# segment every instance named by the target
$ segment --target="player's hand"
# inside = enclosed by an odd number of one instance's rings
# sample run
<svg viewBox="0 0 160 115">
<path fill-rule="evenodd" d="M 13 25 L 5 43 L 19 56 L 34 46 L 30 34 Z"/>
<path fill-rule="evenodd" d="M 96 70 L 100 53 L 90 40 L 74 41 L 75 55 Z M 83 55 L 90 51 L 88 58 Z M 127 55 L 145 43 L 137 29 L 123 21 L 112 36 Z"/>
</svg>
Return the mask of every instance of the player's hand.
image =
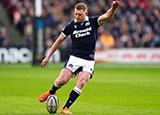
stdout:
<svg viewBox="0 0 160 115">
<path fill-rule="evenodd" d="M 112 2 L 112 7 L 116 9 L 117 8 L 122 5 L 122 0 L 116 0 Z"/>
<path fill-rule="evenodd" d="M 46 57 L 46 58 L 42 60 L 41 65 L 41 67 L 45 66 L 48 62 L 49 60 L 50 59 Z"/>
</svg>

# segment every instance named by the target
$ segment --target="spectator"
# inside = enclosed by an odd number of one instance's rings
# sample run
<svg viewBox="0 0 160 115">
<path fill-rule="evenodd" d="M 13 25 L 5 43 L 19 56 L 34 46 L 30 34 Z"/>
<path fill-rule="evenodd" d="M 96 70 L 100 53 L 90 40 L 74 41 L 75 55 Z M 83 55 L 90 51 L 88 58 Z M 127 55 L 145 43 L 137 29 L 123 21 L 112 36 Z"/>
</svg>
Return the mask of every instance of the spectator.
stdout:
<svg viewBox="0 0 160 115">
<path fill-rule="evenodd" d="M 8 36 L 6 28 L 2 27 L 0 29 L 0 47 L 8 47 L 9 45 L 9 36 Z"/>
<path fill-rule="evenodd" d="M 115 44 L 114 43 L 114 37 L 112 36 L 113 35 L 106 32 L 104 27 L 102 25 L 99 29 L 99 39 L 100 43 L 99 46 L 100 44 L 102 49 L 105 48 L 113 48 Z"/>
</svg>

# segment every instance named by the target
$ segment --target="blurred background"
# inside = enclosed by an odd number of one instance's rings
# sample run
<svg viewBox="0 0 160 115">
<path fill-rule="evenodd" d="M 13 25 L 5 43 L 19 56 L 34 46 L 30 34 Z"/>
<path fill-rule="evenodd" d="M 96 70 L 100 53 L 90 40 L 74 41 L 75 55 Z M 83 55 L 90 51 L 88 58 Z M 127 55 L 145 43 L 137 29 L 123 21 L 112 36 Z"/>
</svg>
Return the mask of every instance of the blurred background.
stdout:
<svg viewBox="0 0 160 115">
<path fill-rule="evenodd" d="M 160 115 L 160 32 L 160 0 L 123 0 L 124 4 L 117 11 L 114 17 L 101 26 L 98 31 L 98 35 L 99 39 L 97 40 L 95 58 L 96 62 L 94 76 L 87 84 L 82 94 L 71 110 L 76 115 Z M 42 103 L 40 104 L 38 100 L 40 95 L 50 89 L 55 80 L 59 74 L 64 64 L 64 62 L 68 57 L 71 42 L 69 37 L 63 42 L 58 50 L 53 55 L 47 67 L 41 68 L 40 65 L 41 60 L 47 55 L 51 46 L 55 41 L 66 24 L 73 19 L 73 7 L 79 2 L 85 2 L 88 6 L 89 12 L 89 16 L 99 16 L 106 12 L 111 6 L 112 0 L 0 0 L 0 115 L 49 115 L 46 109 L 46 103 Z M 71 79 L 69 83 L 60 90 L 58 91 L 56 95 L 60 101 L 58 115 L 70 92 L 75 86 L 76 79 Z"/>
<path fill-rule="evenodd" d="M 63 28 L 69 21 L 73 19 L 73 9 L 75 5 L 79 2 L 85 2 L 88 6 L 89 12 L 89 16 L 98 16 L 106 12 L 111 6 L 112 0 L 42 0 L 42 12 L 40 16 L 35 15 L 36 4 L 35 0 L 1 0 L 0 3 L 0 63 L 25 63 L 32 62 L 33 65 L 39 64 L 42 59 L 46 56 L 51 46 L 55 41 Z M 96 45 L 96 57 L 95 55 L 96 62 L 111 63 L 160 63 L 160 0 L 123 0 L 124 3 L 123 6 L 118 9 L 114 17 L 99 28 L 99 38 Z M 50 61 L 51 62 L 62 62 L 67 59 L 71 42 L 69 36 L 62 44 L 61 46 L 55 53 Z"/>
</svg>

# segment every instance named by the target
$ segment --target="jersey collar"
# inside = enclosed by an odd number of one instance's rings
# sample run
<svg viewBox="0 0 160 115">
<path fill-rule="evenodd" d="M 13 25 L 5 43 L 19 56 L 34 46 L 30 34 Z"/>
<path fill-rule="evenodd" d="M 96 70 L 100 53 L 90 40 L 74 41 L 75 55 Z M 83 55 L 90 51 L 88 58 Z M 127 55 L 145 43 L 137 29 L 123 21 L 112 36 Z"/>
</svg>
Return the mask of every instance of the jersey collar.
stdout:
<svg viewBox="0 0 160 115">
<path fill-rule="evenodd" d="M 84 22 L 89 21 L 89 17 L 87 16 L 86 15 Z M 75 24 L 77 22 L 75 18 L 74 20 Z"/>
</svg>

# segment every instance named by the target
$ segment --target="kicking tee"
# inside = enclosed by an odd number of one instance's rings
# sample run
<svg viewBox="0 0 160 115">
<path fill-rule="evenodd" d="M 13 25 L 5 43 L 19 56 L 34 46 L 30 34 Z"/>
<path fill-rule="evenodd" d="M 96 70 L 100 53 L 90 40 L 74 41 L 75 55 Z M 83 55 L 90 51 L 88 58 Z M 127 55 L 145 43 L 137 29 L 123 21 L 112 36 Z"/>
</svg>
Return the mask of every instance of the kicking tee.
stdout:
<svg viewBox="0 0 160 115">
<path fill-rule="evenodd" d="M 85 21 L 82 23 L 77 23 L 75 19 L 68 23 L 64 29 L 61 33 L 65 38 L 70 35 L 71 37 L 72 42 L 71 46 L 70 55 L 72 55 L 83 59 L 90 60 L 94 60 L 94 56 L 95 52 L 96 41 L 98 38 L 97 32 L 100 25 L 99 21 L 99 17 L 90 17 L 86 16 Z"/>
</svg>

